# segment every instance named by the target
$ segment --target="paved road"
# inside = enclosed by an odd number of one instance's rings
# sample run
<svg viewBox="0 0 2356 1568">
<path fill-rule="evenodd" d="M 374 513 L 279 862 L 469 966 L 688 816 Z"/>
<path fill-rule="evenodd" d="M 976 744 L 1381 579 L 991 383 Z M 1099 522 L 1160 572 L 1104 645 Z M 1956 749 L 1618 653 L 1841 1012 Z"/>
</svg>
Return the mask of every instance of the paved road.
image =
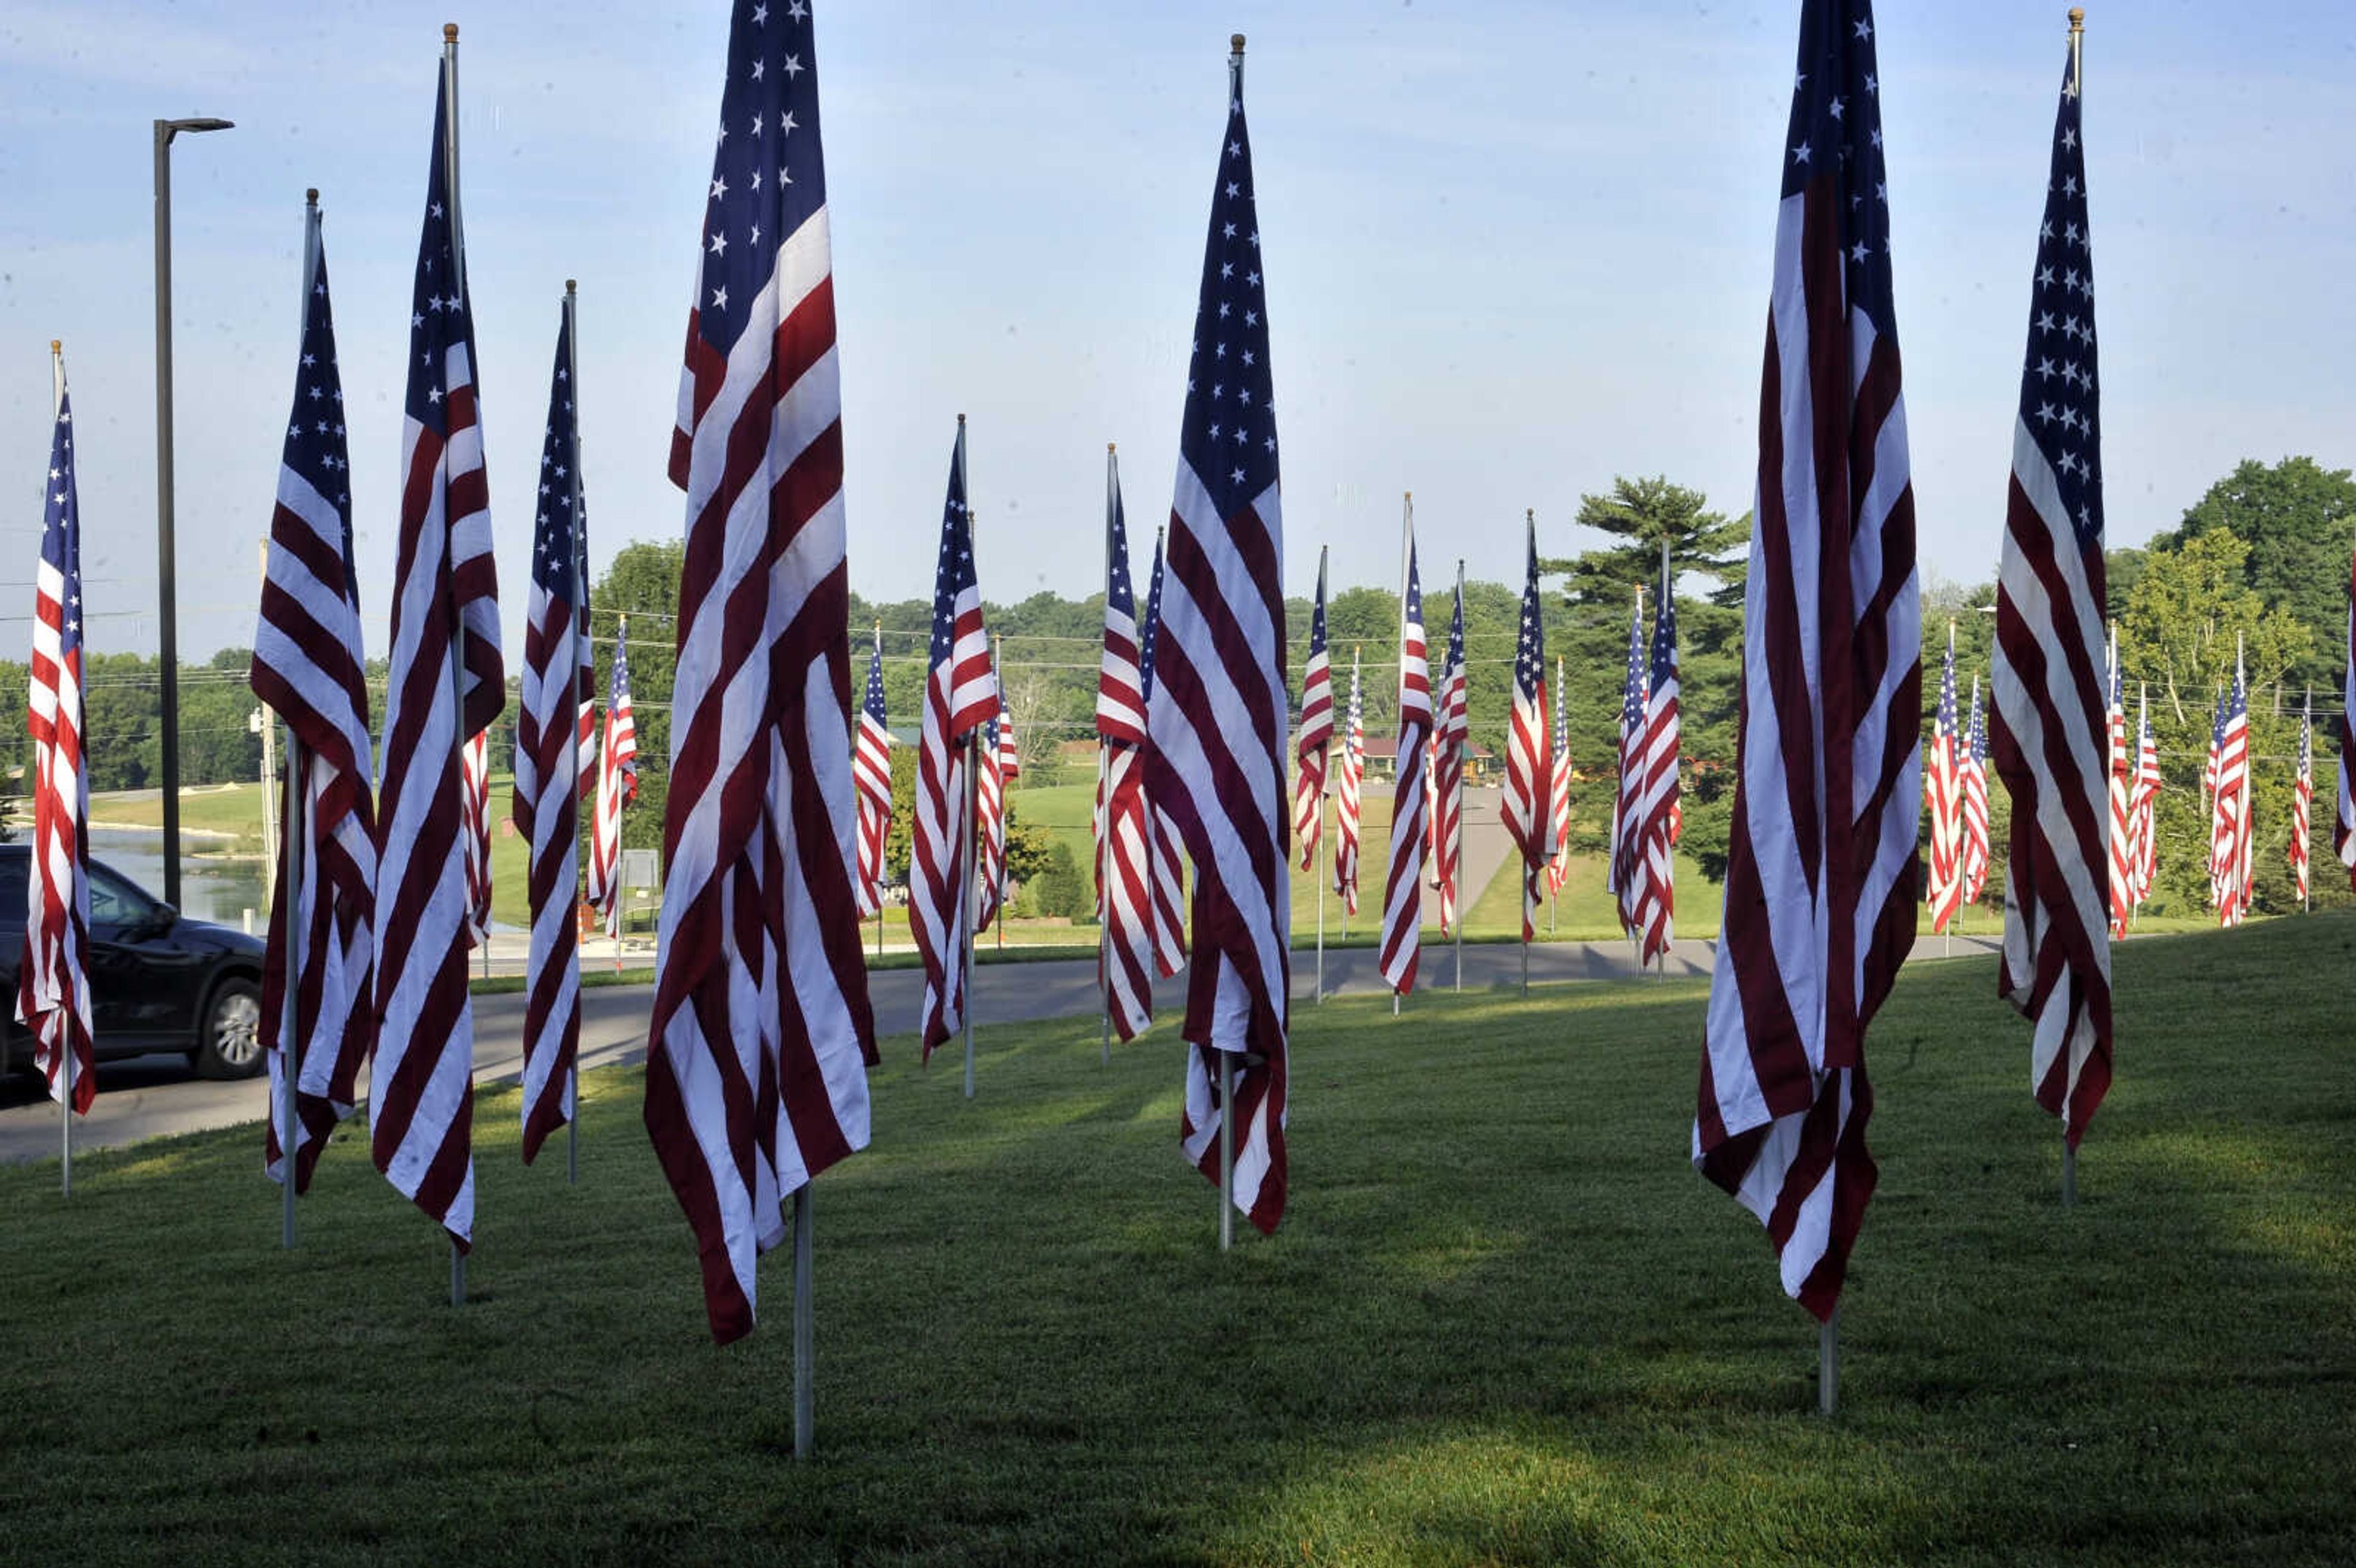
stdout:
<svg viewBox="0 0 2356 1568">
<path fill-rule="evenodd" d="M 220 1083 L 196 1079 L 182 1058 L 153 1056 L 101 1066 L 97 1104 L 74 1129 L 76 1148 L 112 1147 L 155 1136 L 261 1121 L 268 1113 L 264 1083 Z M 975 1018 L 985 1024 L 1092 1015 L 1098 1005 L 1093 964 L 1086 960 L 978 965 Z M 642 1061 L 651 1004 L 651 987 L 600 987 L 583 990 L 582 1063 L 598 1067 Z M 0 1162 L 16 1163 L 55 1157 L 59 1145 L 58 1113 L 29 1074 L 0 1079 Z M 522 994 L 476 997 L 477 1080 L 485 1085 L 512 1082 L 521 1075 Z M 1536 983 L 1635 979 L 1629 946 L 1623 943 L 1539 943 L 1529 949 L 1529 976 Z M 880 1028 L 888 1035 L 912 1031 L 919 1015 L 922 976 L 913 968 L 873 973 L 870 988 Z M 1517 944 L 1477 944 L 1462 948 L 1463 985 L 1469 989 L 1512 989 L 1520 983 L 1522 954 Z M 1323 960 L 1327 995 L 1380 995 L 1384 989 L 1373 947 L 1330 950 Z M 1707 976 L 1714 951 L 1708 941 L 1677 941 L 1665 966 L 1671 976 Z M 1455 949 L 1433 942 L 1425 947 L 1421 977 L 1427 986 L 1446 988 L 1455 981 Z M 1292 990 L 1297 1007 L 1311 1004 L 1317 962 L 1312 951 L 1295 953 Z M 1183 976 L 1156 987 L 1156 1016 L 1171 1019 L 1183 1006 Z M 1995 938 L 1965 937 L 1954 942 L 1954 956 L 1995 952 Z M 1917 944 L 1917 958 L 1944 956 L 1943 940 L 1924 939 Z"/>
</svg>

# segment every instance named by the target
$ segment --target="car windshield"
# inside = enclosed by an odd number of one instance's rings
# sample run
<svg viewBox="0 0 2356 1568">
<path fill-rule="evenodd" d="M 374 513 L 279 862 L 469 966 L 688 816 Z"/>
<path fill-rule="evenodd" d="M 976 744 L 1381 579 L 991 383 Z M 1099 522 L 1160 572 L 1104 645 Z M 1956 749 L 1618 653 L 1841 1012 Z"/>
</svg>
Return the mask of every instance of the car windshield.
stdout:
<svg viewBox="0 0 2356 1568">
<path fill-rule="evenodd" d="M 159 906 L 157 902 L 121 875 L 95 863 L 90 870 L 91 922 L 94 926 L 123 928 L 140 925 L 151 920 Z"/>
</svg>

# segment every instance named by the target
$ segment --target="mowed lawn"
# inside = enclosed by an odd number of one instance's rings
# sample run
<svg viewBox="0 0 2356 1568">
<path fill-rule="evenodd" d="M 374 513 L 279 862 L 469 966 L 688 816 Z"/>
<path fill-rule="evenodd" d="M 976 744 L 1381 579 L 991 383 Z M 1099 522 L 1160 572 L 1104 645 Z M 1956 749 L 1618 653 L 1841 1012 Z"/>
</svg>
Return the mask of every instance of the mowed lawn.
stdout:
<svg viewBox="0 0 2356 1568">
<path fill-rule="evenodd" d="M 1094 1021 L 981 1030 L 978 1101 L 895 1037 L 874 1077 L 877 1142 L 819 1185 L 819 1459 L 792 1462 L 788 1261 L 767 1260 L 761 1329 L 724 1351 L 707 1343 L 691 1241 L 639 1129 L 637 1069 L 587 1080 L 581 1187 L 518 1163 L 512 1092 L 478 1101 L 479 1221 L 469 1304 L 451 1309 L 439 1234 L 369 1169 L 362 1135 L 331 1147 L 288 1255 L 251 1128 L 84 1157 L 65 1201 L 52 1165 L 1 1170 L 0 1561 L 712 1563 L 2344 1563 L 2356 1521 L 2356 1083 L 2340 977 L 2356 962 L 2356 919 L 2320 917 L 2119 950 L 2119 1080 L 2085 1142 L 2077 1210 L 2057 1208 L 2058 1130 L 2028 1099 L 2026 1029 L 1994 999 L 1986 960 L 1911 968 L 1871 1037 L 1880 1179 L 1843 1308 L 1842 1413 L 1814 1416 L 1815 1324 L 1782 1296 L 1762 1230 L 1686 1164 L 1703 992 L 1693 982 L 1415 998 L 1400 1019 L 1371 1000 L 1302 1011 L 1294 1040 L 1291 1206 L 1280 1232 L 1215 1253 L 1214 1194 L 1175 1155 L 1180 1051 L 1163 1030 L 1098 1065 Z"/>
</svg>

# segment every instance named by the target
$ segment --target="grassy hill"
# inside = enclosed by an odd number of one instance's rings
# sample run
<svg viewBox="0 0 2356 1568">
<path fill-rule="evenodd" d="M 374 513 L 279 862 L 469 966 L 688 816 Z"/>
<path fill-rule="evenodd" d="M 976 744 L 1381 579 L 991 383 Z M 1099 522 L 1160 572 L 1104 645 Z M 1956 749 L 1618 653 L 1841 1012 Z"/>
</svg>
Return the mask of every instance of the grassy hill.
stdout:
<svg viewBox="0 0 2356 1568">
<path fill-rule="evenodd" d="M 2356 1528 L 2347 1435 L 2356 1412 L 2356 1082 L 2340 977 L 2356 963 L 2356 918 L 2319 917 L 2120 950 L 2118 1082 L 2085 1141 L 2077 1210 L 2056 1207 L 2059 1132 L 2028 1097 L 2025 1027 L 1995 1000 L 1987 960 L 1913 966 L 1871 1039 L 1880 1179 L 1843 1307 L 1843 1413 L 1813 1417 L 1814 1323 L 1782 1296 L 1761 1229 L 1686 1163 L 1703 993 L 1695 982 L 1417 998 L 1397 1022 L 1379 1001 L 1338 1000 L 1300 1019 L 1294 1042 L 1291 1209 L 1279 1235 L 1215 1253 L 1214 1193 L 1175 1157 L 1180 1053 L 1165 1031 L 1098 1066 L 1094 1022 L 982 1029 L 979 1100 L 894 1039 L 874 1078 L 877 1143 L 819 1184 L 819 1460 L 791 1464 L 787 1261 L 768 1261 L 760 1331 L 724 1352 L 706 1343 L 691 1241 L 639 1130 L 637 1069 L 587 1081 L 581 1186 L 518 1165 L 511 1092 L 478 1104 L 479 1223 L 470 1304 L 450 1309 L 439 1233 L 371 1172 L 360 1134 L 331 1147 L 289 1256 L 252 1129 L 160 1142 L 79 1160 L 74 1198 L 58 1199 L 53 1167 L 0 1170 L 0 1556 L 23 1561 L 566 1562 L 1958 1563 L 2339 1563 Z"/>
</svg>

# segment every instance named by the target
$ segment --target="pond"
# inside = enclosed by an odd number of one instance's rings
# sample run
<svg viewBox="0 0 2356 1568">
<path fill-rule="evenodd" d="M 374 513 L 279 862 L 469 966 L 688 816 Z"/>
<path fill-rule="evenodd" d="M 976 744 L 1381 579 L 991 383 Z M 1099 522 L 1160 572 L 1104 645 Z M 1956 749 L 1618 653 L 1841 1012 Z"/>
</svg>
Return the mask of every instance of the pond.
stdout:
<svg viewBox="0 0 2356 1568">
<path fill-rule="evenodd" d="M 245 911 L 252 910 L 256 935 L 266 927 L 268 913 L 262 860 L 183 854 L 180 911 L 193 918 L 241 928 Z M 91 856 L 123 875 L 157 898 L 164 896 L 164 860 L 160 833 L 92 827 L 89 833 Z"/>
</svg>

